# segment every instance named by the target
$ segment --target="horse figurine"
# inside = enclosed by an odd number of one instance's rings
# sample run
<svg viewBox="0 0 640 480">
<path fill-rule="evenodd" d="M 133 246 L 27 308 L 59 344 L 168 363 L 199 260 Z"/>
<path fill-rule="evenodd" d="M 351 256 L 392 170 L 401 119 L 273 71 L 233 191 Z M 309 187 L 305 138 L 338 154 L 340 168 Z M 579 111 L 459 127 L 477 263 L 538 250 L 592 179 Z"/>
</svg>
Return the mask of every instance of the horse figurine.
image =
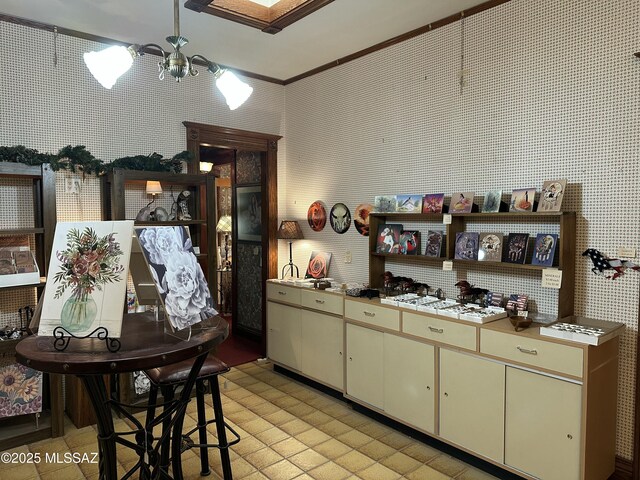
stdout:
<svg viewBox="0 0 640 480">
<path fill-rule="evenodd" d="M 474 303 L 478 300 L 482 300 L 482 298 L 490 291 L 482 288 L 475 287 L 465 280 L 461 280 L 454 285 L 459 288 L 460 292 L 459 291 L 458 299 L 469 302 Z"/>
</svg>

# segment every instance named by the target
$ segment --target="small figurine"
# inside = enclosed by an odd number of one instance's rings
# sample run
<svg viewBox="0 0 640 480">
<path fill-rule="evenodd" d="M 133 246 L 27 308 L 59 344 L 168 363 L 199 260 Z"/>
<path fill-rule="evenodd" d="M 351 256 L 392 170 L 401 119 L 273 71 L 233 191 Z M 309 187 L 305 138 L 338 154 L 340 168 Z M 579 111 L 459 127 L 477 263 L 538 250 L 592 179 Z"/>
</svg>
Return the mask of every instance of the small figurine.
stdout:
<svg viewBox="0 0 640 480">
<path fill-rule="evenodd" d="M 482 304 L 483 297 L 490 292 L 486 289 L 479 288 L 472 285 L 466 280 L 461 280 L 454 285 L 459 288 L 460 291 L 458 297 L 461 301 L 474 303 L 479 300 Z"/>
</svg>

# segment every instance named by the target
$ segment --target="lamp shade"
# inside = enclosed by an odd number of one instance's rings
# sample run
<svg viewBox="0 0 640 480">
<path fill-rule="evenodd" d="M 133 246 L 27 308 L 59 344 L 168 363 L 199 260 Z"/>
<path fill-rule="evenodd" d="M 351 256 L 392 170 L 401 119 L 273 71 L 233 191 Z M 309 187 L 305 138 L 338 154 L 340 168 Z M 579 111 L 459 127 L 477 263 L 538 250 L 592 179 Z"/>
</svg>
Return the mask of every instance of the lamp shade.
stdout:
<svg viewBox="0 0 640 480">
<path fill-rule="evenodd" d="M 105 88 L 111 89 L 120 76 L 127 72 L 133 64 L 133 56 L 126 46 L 113 46 L 99 52 L 90 52 L 83 55 L 84 60 L 89 70 L 96 80 Z"/>
<path fill-rule="evenodd" d="M 216 231 L 218 232 L 222 232 L 227 233 L 232 231 L 232 221 L 230 216 L 228 215 L 223 215 L 219 220 L 216 226 Z"/>
<path fill-rule="evenodd" d="M 161 185 L 159 181 L 147 181 L 146 184 L 146 194 L 149 195 L 156 195 L 162 193 L 162 189 Z"/>
<path fill-rule="evenodd" d="M 227 104 L 230 110 L 234 110 L 240 106 L 249 98 L 253 91 L 253 88 L 241 80 L 233 73 L 231 71 L 225 70 L 216 81 L 216 85 L 225 98 Z"/>
<path fill-rule="evenodd" d="M 213 163 L 204 161 L 200 161 L 199 164 L 199 168 L 201 172 L 206 173 L 210 172 L 211 171 L 213 167 Z"/>
<path fill-rule="evenodd" d="M 277 239 L 287 239 L 291 240 L 298 239 L 303 239 L 304 237 L 303 233 L 300 226 L 297 221 L 283 220 L 281 223 L 277 233 Z"/>
</svg>

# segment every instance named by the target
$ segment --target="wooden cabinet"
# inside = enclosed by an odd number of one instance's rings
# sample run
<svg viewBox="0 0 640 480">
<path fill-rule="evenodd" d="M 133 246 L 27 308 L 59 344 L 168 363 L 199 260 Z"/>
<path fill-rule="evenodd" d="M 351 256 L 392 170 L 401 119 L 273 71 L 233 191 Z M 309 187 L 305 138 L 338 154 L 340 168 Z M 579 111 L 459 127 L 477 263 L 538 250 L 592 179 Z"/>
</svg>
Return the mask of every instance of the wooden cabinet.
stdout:
<svg viewBox="0 0 640 480">
<path fill-rule="evenodd" d="M 435 377 L 435 350 L 434 346 L 398 336 L 384 333 L 383 375 L 384 409 L 385 413 L 417 428 L 426 432 L 435 433 L 435 394 L 436 390 Z"/>
<path fill-rule="evenodd" d="M 504 402 L 505 368 L 504 364 L 484 359 L 479 357 L 445 349 L 440 349 L 440 418 L 439 435 L 443 438 L 502 464 L 504 448 Z"/>
<path fill-rule="evenodd" d="M 383 409 L 384 402 L 383 387 L 383 362 L 384 334 L 378 331 L 351 324 L 346 324 L 346 394 L 379 409 Z"/>
<path fill-rule="evenodd" d="M 575 383 L 506 366 L 505 454 L 505 464 L 545 480 L 580 480 L 580 473 L 582 386 Z"/>
</svg>

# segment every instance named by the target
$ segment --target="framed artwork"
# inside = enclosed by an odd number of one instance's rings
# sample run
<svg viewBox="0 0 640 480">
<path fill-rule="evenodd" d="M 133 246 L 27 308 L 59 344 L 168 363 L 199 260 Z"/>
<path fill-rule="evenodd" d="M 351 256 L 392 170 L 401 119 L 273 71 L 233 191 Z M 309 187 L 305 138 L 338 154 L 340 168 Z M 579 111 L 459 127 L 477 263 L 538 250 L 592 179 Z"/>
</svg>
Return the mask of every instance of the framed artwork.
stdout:
<svg viewBox="0 0 640 480">
<path fill-rule="evenodd" d="M 478 260 L 479 237 L 479 233 L 473 232 L 458 232 L 456 235 L 455 249 L 454 258 L 464 260 Z"/>
<path fill-rule="evenodd" d="M 164 307 L 167 318 L 173 330 L 178 331 L 190 326 L 217 314 L 206 279 L 194 253 L 187 226 L 161 226 L 161 227 L 135 228 L 137 238 Z"/>
<path fill-rule="evenodd" d="M 441 231 L 433 231 L 429 230 L 427 234 L 427 239 L 426 243 L 425 256 L 432 257 L 440 257 L 441 253 L 444 235 Z"/>
<path fill-rule="evenodd" d="M 428 194 L 424 195 L 423 199 L 422 208 L 422 213 L 443 213 L 444 198 L 445 194 L 443 193 L 439 193 L 437 194 Z"/>
<path fill-rule="evenodd" d="M 364 203 L 366 204 L 361 204 L 356 207 L 354 217 L 354 224 L 358 233 L 364 236 L 369 236 L 369 215 L 373 208 L 372 204 Z"/>
<path fill-rule="evenodd" d="M 474 192 L 459 192 L 452 195 L 450 204 L 449 209 L 449 213 L 471 213 L 473 206 Z"/>
<path fill-rule="evenodd" d="M 542 188 L 540 198 L 538 205 L 537 211 L 560 211 L 561 209 L 562 202 L 566 188 L 567 181 L 565 178 L 560 180 L 555 180 L 545 181 Z"/>
<path fill-rule="evenodd" d="M 310 278 L 319 279 L 327 277 L 331 260 L 332 254 L 327 252 L 312 251 L 306 273 L 305 278 Z"/>
<path fill-rule="evenodd" d="M 406 255 L 417 255 L 420 250 L 420 232 L 415 230 L 402 230 L 401 233 L 399 243 L 399 253 Z"/>
<path fill-rule="evenodd" d="M 501 262 L 502 258 L 503 238 L 503 233 L 482 233 L 480 235 L 478 255 L 478 261 L 486 261 Z"/>
<path fill-rule="evenodd" d="M 510 233 L 505 246 L 503 249 L 503 261 L 508 263 L 523 264 L 525 263 L 527 248 L 529 234 L 523 233 Z"/>
<path fill-rule="evenodd" d="M 238 228 L 237 239 L 241 241 L 246 241 L 261 242 L 262 238 L 262 224 L 261 220 L 262 198 L 261 186 L 245 187 L 237 186 L 236 191 L 237 222 Z"/>
<path fill-rule="evenodd" d="M 549 267 L 553 265 L 555 253 L 558 241 L 558 234 L 538 234 L 535 241 L 531 264 Z"/>
<path fill-rule="evenodd" d="M 421 213 L 422 209 L 422 195 L 397 195 L 397 203 L 396 212 L 407 213 Z"/>
<path fill-rule="evenodd" d="M 399 245 L 400 237 L 403 227 L 401 224 L 383 224 L 379 226 L 376 243 L 376 253 L 399 253 Z"/>
<path fill-rule="evenodd" d="M 308 223 L 310 227 L 313 231 L 319 232 L 323 230 L 326 224 L 327 217 L 326 212 L 325 206 L 323 202 L 318 200 L 312 203 L 309 208 L 307 213 L 307 217 Z"/>
<path fill-rule="evenodd" d="M 517 189 L 512 191 L 512 193 L 509 211 L 514 212 L 532 212 L 534 204 L 536 191 L 535 188 L 527 188 L 523 189 Z"/>
<path fill-rule="evenodd" d="M 343 234 L 350 228 L 351 220 L 351 214 L 349 208 L 343 203 L 335 203 L 330 212 L 330 223 L 333 229 L 336 233 Z"/>
<path fill-rule="evenodd" d="M 490 213 L 499 212 L 500 210 L 502 195 L 502 190 L 491 190 L 486 192 L 482 209 L 482 213 Z"/>
<path fill-rule="evenodd" d="M 76 336 L 88 335 L 99 327 L 107 328 L 109 337 L 119 338 L 121 331 L 133 232 L 133 221 L 106 221 L 104 222 L 60 222 L 56 226 L 38 334 L 42 336 L 51 336 L 55 328 L 60 326 Z"/>
<path fill-rule="evenodd" d="M 2 387 L 0 390 L 0 418 L 10 417 L 41 412 L 42 410 L 42 400 L 43 382 L 42 373 L 17 363 L 0 366 L 0 384 Z"/>
<path fill-rule="evenodd" d="M 388 213 L 396 211 L 397 204 L 397 200 L 395 195 L 385 195 L 383 196 L 375 196 L 374 201 L 374 206 L 375 212 L 382 213 Z"/>
</svg>

